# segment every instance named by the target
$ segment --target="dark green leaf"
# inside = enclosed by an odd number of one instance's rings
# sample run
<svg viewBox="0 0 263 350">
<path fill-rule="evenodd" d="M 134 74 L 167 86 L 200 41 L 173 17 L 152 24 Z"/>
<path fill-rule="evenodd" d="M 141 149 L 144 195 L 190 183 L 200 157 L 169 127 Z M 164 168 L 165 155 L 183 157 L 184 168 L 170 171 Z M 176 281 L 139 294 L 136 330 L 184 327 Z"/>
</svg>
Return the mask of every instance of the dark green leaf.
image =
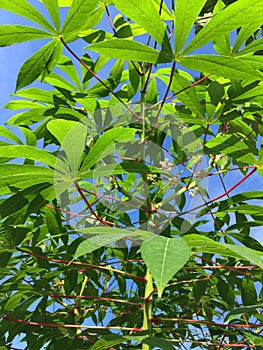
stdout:
<svg viewBox="0 0 263 350">
<path fill-rule="evenodd" d="M 250 305 L 255 305 L 257 302 L 257 294 L 255 286 L 253 280 L 246 278 L 245 277 L 242 281 L 241 295 L 243 304 L 247 306 Z"/>
<path fill-rule="evenodd" d="M 60 40 L 54 40 L 43 47 L 38 51 L 23 64 L 19 72 L 17 80 L 16 89 L 17 90 L 30 84 L 38 78 L 42 74 L 46 74 L 52 70 L 56 63 L 60 55 L 62 47 Z"/>
</svg>

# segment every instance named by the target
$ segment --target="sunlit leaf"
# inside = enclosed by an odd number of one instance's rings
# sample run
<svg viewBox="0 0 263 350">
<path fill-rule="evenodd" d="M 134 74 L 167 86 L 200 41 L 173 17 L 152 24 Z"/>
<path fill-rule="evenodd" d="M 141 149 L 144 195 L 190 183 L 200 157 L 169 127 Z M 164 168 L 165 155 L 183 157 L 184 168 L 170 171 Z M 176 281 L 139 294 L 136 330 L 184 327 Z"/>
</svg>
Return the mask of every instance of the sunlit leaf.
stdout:
<svg viewBox="0 0 263 350">
<path fill-rule="evenodd" d="M 19 25 L 1 25 L 0 28 L 0 47 L 6 46 L 14 44 L 23 42 L 38 39 L 51 38 L 54 36 L 53 35 L 49 33 L 39 29 L 31 27 Z"/>
<path fill-rule="evenodd" d="M 25 62 L 22 66 L 17 77 L 16 90 L 20 89 L 30 84 L 38 78 L 42 74 L 46 74 L 52 70 L 60 56 L 62 48 L 62 43 L 58 40 L 54 40 L 47 44 L 38 51 Z"/>
<path fill-rule="evenodd" d="M 176 2 L 175 19 L 175 54 L 177 54 L 182 48 L 195 22 L 198 15 L 200 14 L 201 10 L 206 2 L 206 0 L 182 0 Z"/>
<path fill-rule="evenodd" d="M 202 54 L 198 55 L 193 55 L 185 57 L 179 60 L 180 64 L 187 68 L 198 70 L 204 73 L 212 73 L 217 76 L 221 76 L 227 78 L 239 80 L 243 79 L 249 81 L 252 79 L 257 79 L 261 80 L 262 74 L 259 72 L 252 66 L 248 63 L 245 65 L 243 61 L 236 57 L 221 56 L 211 55 L 205 55 Z"/>
<path fill-rule="evenodd" d="M 124 39 L 111 39 L 106 41 L 96 43 L 88 46 L 86 49 L 94 51 L 104 55 L 108 57 L 146 62 L 155 63 L 160 63 L 170 62 L 174 59 L 167 54 L 154 49 L 150 47 L 133 41 Z"/>
<path fill-rule="evenodd" d="M 162 21 L 159 14 L 152 1 L 153 0 L 144 0 L 143 2 L 139 2 L 135 0 L 114 0 L 114 3 L 117 8 L 136 23 L 147 30 L 147 31 L 157 42 L 162 47 L 165 54 L 172 54 L 171 46 L 166 33 L 166 26 Z"/>
<path fill-rule="evenodd" d="M 228 33 L 233 30 L 249 23 L 253 20 L 254 16 L 254 11 L 260 13 L 263 9 L 263 4 L 260 2 L 255 3 L 254 1 L 250 0 L 240 0 L 228 6 L 222 11 L 216 14 L 205 26 L 190 42 L 183 51 L 182 54 L 184 55 L 193 51 L 211 41 L 216 40 L 218 36 L 222 37 L 223 35 Z M 253 11 L 250 10 L 253 5 Z"/>
<path fill-rule="evenodd" d="M 62 120 L 53 120 L 48 123 L 47 127 L 50 132 L 55 136 L 60 143 L 62 148 L 65 152 L 69 170 L 73 178 L 75 178 L 77 174 L 80 163 L 80 161 L 84 151 L 87 134 L 87 130 L 85 126 L 81 123 L 72 121 Z"/>
<path fill-rule="evenodd" d="M 13 1 L 5 0 L 1 0 L 0 4 L 0 8 L 9 11 L 18 15 L 26 18 L 36 23 L 37 23 L 48 30 L 53 31 L 53 27 L 52 26 L 42 14 L 33 6 L 26 0 L 11 0 Z"/>
<path fill-rule="evenodd" d="M 78 35 L 78 33 L 85 25 L 87 18 L 90 14 L 95 8 L 99 1 L 100 0 L 91 0 L 87 1 L 79 0 L 74 0 L 70 6 L 70 8 L 68 13 L 63 24 L 62 31 L 63 38 L 66 42 L 70 42 L 76 39 Z"/>
<path fill-rule="evenodd" d="M 155 236 L 157 237 L 149 241 L 143 243 L 141 247 L 142 252 L 142 256 L 147 266 L 150 270 L 157 286 L 158 292 L 158 296 L 161 297 L 162 293 L 170 279 L 184 266 L 189 259 L 191 255 L 191 251 L 188 244 L 184 239 L 176 238 L 168 238 L 160 236 Z"/>
</svg>

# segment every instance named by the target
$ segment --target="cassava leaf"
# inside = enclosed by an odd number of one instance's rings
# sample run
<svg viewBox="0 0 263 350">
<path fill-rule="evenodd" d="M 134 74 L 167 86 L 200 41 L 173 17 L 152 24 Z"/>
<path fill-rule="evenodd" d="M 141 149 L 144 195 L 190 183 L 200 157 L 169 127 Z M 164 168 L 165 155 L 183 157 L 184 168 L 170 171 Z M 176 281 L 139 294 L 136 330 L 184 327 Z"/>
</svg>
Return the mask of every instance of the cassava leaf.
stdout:
<svg viewBox="0 0 263 350">
<path fill-rule="evenodd" d="M 66 42 L 70 42 L 74 40 L 78 37 L 78 32 L 85 26 L 87 19 L 87 18 L 96 7 L 97 3 L 98 5 L 99 0 L 91 0 L 87 1 L 79 0 L 74 0 L 71 5 L 64 22 L 63 25 L 62 30 L 62 34 L 63 38 Z"/>
<path fill-rule="evenodd" d="M 115 58 L 138 61 L 154 63 L 160 63 L 171 62 L 173 59 L 173 57 L 166 54 L 150 47 L 127 39 L 110 39 L 108 40 L 89 45 L 86 49 L 94 51 L 104 55 L 108 57 Z"/>
<path fill-rule="evenodd" d="M 54 36 L 50 33 L 33 27 L 18 25 L 1 25 L 0 28 L 0 47 L 7 46 L 14 44 L 23 42 L 38 39 L 51 38 Z"/>
<path fill-rule="evenodd" d="M 39 50 L 24 63 L 21 68 L 17 77 L 16 90 L 20 89 L 30 84 L 38 78 L 42 74 L 46 75 L 51 71 L 57 62 L 61 54 L 62 50 L 62 44 L 60 40 L 54 40 L 44 46 Z"/>
<path fill-rule="evenodd" d="M 144 242 L 141 247 L 142 256 L 147 266 L 150 270 L 157 286 L 158 292 L 158 296 L 161 297 L 166 285 L 173 276 L 186 264 L 189 259 L 191 255 L 191 251 L 188 244 L 184 239 L 180 238 L 168 238 L 161 236 L 155 236 L 157 237 L 149 241 Z"/>
</svg>

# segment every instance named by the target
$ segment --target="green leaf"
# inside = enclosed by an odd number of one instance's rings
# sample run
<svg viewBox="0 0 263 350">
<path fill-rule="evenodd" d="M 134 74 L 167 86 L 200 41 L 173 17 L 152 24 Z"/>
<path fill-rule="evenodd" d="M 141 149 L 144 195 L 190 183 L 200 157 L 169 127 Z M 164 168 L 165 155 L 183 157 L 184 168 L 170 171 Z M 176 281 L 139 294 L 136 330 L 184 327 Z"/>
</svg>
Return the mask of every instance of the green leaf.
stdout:
<svg viewBox="0 0 263 350">
<path fill-rule="evenodd" d="M 0 47 L 8 46 L 14 44 L 32 40 L 39 39 L 47 38 L 51 38 L 54 36 L 53 35 L 49 33 L 39 29 L 31 27 L 19 25 L 1 25 L 0 28 Z"/>
<path fill-rule="evenodd" d="M 146 30 L 156 41 L 162 48 L 165 53 L 173 57 L 171 46 L 166 33 L 166 27 L 164 23 L 161 19 L 160 15 L 157 9 L 156 9 L 152 0 L 136 1 L 138 0 L 114 0 L 115 6 L 129 18 Z"/>
<path fill-rule="evenodd" d="M 219 154 L 223 153 L 235 158 L 245 163 L 251 164 L 255 164 L 255 158 L 253 154 L 253 149 L 242 140 L 241 138 L 234 134 L 230 135 L 224 135 L 216 137 L 208 141 L 205 146 L 207 153 L 215 154 Z"/>
<path fill-rule="evenodd" d="M 177 73 L 174 73 L 172 82 L 171 87 L 171 91 L 176 94 L 180 92 L 177 97 L 177 99 L 181 102 L 188 108 L 195 113 L 195 114 L 199 119 L 200 117 L 204 119 L 204 111 L 200 103 L 196 93 L 195 87 L 189 87 L 191 83 L 185 78 L 181 75 Z M 166 76 L 158 75 L 157 77 L 163 81 L 167 84 L 168 84 L 170 78 Z M 186 90 L 181 92 L 180 91 L 184 89 Z"/>
<path fill-rule="evenodd" d="M 111 39 L 96 43 L 90 45 L 86 47 L 86 49 L 94 51 L 104 55 L 108 57 L 115 58 L 138 61 L 154 63 L 163 63 L 170 62 L 174 59 L 170 56 L 150 47 L 140 43 L 126 39 Z"/>
<path fill-rule="evenodd" d="M 111 347 L 119 344 L 125 343 L 128 341 L 140 342 L 147 337 L 149 337 L 147 335 L 141 336 L 121 336 L 117 334 L 112 334 L 108 335 L 105 335 L 94 344 L 90 349 L 93 350 L 108 350 L 110 346 Z"/>
<path fill-rule="evenodd" d="M 209 42 L 213 41 L 222 36 L 237 28 L 241 27 L 251 22 L 254 18 L 256 13 L 261 13 L 263 10 L 263 6 L 262 2 L 256 2 L 252 0 L 240 0 L 233 3 L 228 6 L 223 10 L 218 12 L 193 39 L 186 47 L 181 54 L 184 55 L 193 51 Z M 263 18 L 261 22 L 263 24 Z M 253 11 L 250 10 L 253 8 Z"/>
<path fill-rule="evenodd" d="M 41 163 L 46 164 L 52 167 L 54 167 L 56 163 L 57 159 L 55 156 L 48 152 L 44 150 L 40 149 L 38 149 L 35 147 L 27 145 L 9 145 L 11 146 L 0 147 L 0 158 L 14 159 L 18 158 L 22 158 L 34 160 Z"/>
<path fill-rule="evenodd" d="M 59 119 L 55 120 L 51 120 L 47 125 L 48 130 L 57 138 L 66 154 L 66 158 L 68 165 L 68 169 L 73 179 L 77 176 L 78 170 L 83 153 L 85 148 L 85 144 L 87 135 L 87 130 L 86 126 L 79 122 L 72 121 L 68 120 L 62 120 Z"/>
<path fill-rule="evenodd" d="M 248 248 L 247 247 L 228 244 L 217 242 L 212 240 L 207 237 L 196 234 L 189 234 L 184 236 L 184 238 L 188 243 L 192 249 L 194 251 L 214 254 L 218 254 L 224 256 L 232 257 L 238 260 L 244 260 L 248 261 L 252 263 L 256 263 L 259 267 L 263 269 L 263 261 L 261 257 L 263 254 L 263 252 Z"/>
<path fill-rule="evenodd" d="M 86 240 L 80 243 L 75 252 L 74 257 L 77 258 L 92 252 L 95 250 L 99 249 L 101 247 L 108 245 L 126 237 L 127 236 L 127 232 L 123 232 L 123 229 L 122 232 L 118 233 L 111 233 L 107 235 L 97 235 Z M 81 230 L 77 231 L 81 233 Z"/>
<path fill-rule="evenodd" d="M 259 216 L 263 214 L 262 210 L 262 206 L 256 205 L 245 204 L 237 206 L 228 209 L 228 212 L 236 212 L 248 215 L 254 215 Z"/>
<path fill-rule="evenodd" d="M 177 55 L 182 48 L 195 22 L 197 17 L 200 13 L 203 7 L 207 0 L 182 0 L 176 2 L 175 21 L 175 55 Z"/>
<path fill-rule="evenodd" d="M 250 35 L 254 35 L 255 32 L 260 28 L 262 24 L 262 20 L 261 16 L 254 16 L 254 17 L 250 22 L 245 24 L 241 27 L 239 31 L 236 39 L 232 49 L 232 52 L 236 53 L 242 44 L 248 39 Z"/>
<path fill-rule="evenodd" d="M 60 16 L 59 9 L 58 0 L 51 0 L 53 1 L 47 0 L 42 0 L 42 1 L 47 9 L 50 16 L 54 24 L 57 31 L 58 33 L 60 29 Z"/>
<path fill-rule="evenodd" d="M 47 182 L 54 183 L 54 174 L 53 170 L 46 168 L 38 166 L 27 165 L 9 164 L 0 164 L 1 175 L 0 180 L 0 185 L 5 186 L 15 185 L 21 182 L 30 184 L 30 181 L 38 181 L 39 183 L 43 182 Z"/>
<path fill-rule="evenodd" d="M 257 294 L 255 286 L 253 280 L 246 278 L 245 277 L 242 281 L 241 294 L 242 301 L 244 305 L 248 306 L 249 305 L 255 305 L 257 302 Z"/>
<path fill-rule="evenodd" d="M 144 242 L 141 247 L 142 256 L 147 266 L 150 270 L 157 286 L 158 292 L 158 296 L 161 297 L 166 285 L 169 281 L 186 263 L 189 259 L 191 255 L 191 251 L 188 244 L 184 239 L 180 238 L 168 238 L 161 236 L 155 236 L 157 237 L 149 241 Z"/>
<path fill-rule="evenodd" d="M 143 344 L 147 344 L 154 348 L 158 347 L 159 348 L 163 350 L 175 350 L 175 347 L 167 340 L 161 338 L 155 337 L 148 337 L 142 341 Z"/>
<path fill-rule="evenodd" d="M 17 90 L 30 84 L 38 78 L 41 74 L 45 75 L 52 70 L 60 56 L 62 49 L 62 44 L 60 40 L 54 40 L 47 44 L 38 51 L 25 62 L 22 66 L 19 72 L 16 85 L 16 90 Z"/>
<path fill-rule="evenodd" d="M 245 55 L 249 53 L 253 53 L 258 50 L 262 50 L 263 48 L 263 38 L 260 38 L 259 40 L 253 41 L 238 52 L 238 56 L 240 56 Z"/>
<path fill-rule="evenodd" d="M 30 99 L 37 101 L 44 102 L 49 104 L 53 104 L 53 96 L 54 98 L 53 92 L 44 90 L 39 88 L 35 88 L 31 87 L 33 88 L 29 88 L 21 90 L 15 93 L 15 96 L 18 96 Z"/>
<path fill-rule="evenodd" d="M 17 136 L 17 135 L 10 130 L 3 126 L 0 126 L 0 135 L 3 137 L 13 141 L 21 146 L 22 142 Z M 5 154 L 6 156 L 6 153 Z"/>
<path fill-rule="evenodd" d="M 221 100 L 224 94 L 224 89 L 223 85 L 220 84 L 216 81 L 215 81 L 210 84 L 209 84 L 208 88 L 208 92 L 210 99 L 210 100 L 213 105 L 217 106 L 218 104 Z"/>
<path fill-rule="evenodd" d="M 98 140 L 92 148 L 85 159 L 82 166 L 80 170 L 80 174 L 88 168 L 93 167 L 97 162 L 105 157 L 110 154 L 114 152 L 115 148 L 115 144 L 118 142 L 128 141 L 134 138 L 134 136 L 137 130 L 132 128 L 114 128 L 105 132 Z"/>
<path fill-rule="evenodd" d="M 96 7 L 99 1 L 100 0 L 91 0 L 87 1 L 81 0 L 74 0 L 68 12 L 62 27 L 62 34 L 63 38 L 66 42 L 70 42 L 74 40 L 78 37 L 78 33 L 85 26 L 87 19 L 91 13 Z"/>
<path fill-rule="evenodd" d="M 262 80 L 262 74 L 255 69 L 251 64 L 247 63 L 246 64 L 240 59 L 236 57 L 221 56 L 211 55 L 203 55 L 193 55 L 185 57 L 179 60 L 179 63 L 183 66 L 187 68 L 200 71 L 204 73 L 210 73 L 227 78 L 231 79 L 242 80 L 242 79 L 250 81 L 253 79 Z"/>
<path fill-rule="evenodd" d="M 0 4 L 0 8 L 9 11 L 18 15 L 26 18 L 40 25 L 50 31 L 53 32 L 53 28 L 52 26 L 39 11 L 36 10 L 35 7 L 30 4 L 27 0 L 1 0 Z"/>
<path fill-rule="evenodd" d="M 226 321 L 229 322 L 233 319 L 236 319 L 237 315 L 241 315 L 240 316 L 244 314 L 257 313 L 257 311 L 259 308 L 263 308 L 263 303 L 260 304 L 252 305 L 235 308 L 233 311 L 232 309 L 226 318 Z"/>
</svg>

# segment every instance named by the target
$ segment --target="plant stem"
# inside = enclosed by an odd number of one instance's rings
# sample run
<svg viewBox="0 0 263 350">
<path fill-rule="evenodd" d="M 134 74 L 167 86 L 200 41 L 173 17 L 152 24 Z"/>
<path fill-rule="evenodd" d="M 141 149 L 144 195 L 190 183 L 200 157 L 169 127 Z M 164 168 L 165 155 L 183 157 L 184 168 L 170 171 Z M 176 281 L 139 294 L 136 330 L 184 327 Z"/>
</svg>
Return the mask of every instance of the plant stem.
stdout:
<svg viewBox="0 0 263 350">
<path fill-rule="evenodd" d="M 146 280 L 144 299 L 143 324 L 143 330 L 149 330 L 152 328 L 152 324 L 150 320 L 152 317 L 152 305 L 153 283 L 152 276 L 150 271 L 147 266 L 145 278 Z M 145 98 L 147 86 L 145 79 L 145 70 L 142 66 L 142 72 L 144 73 L 141 77 L 141 87 L 140 110 L 142 123 L 141 144 L 141 157 L 142 161 L 145 161 L 145 155 L 146 157 L 145 150 L 146 129 L 145 110 Z M 147 174 L 141 174 L 144 182 L 145 194 L 147 195 L 146 208 L 150 211 L 152 207 L 151 198 L 149 193 L 148 188 Z M 150 350 L 150 346 L 147 344 L 142 344 L 142 350 Z M 149 211 L 148 216 L 148 220 L 151 220 L 152 215 Z"/>
</svg>

